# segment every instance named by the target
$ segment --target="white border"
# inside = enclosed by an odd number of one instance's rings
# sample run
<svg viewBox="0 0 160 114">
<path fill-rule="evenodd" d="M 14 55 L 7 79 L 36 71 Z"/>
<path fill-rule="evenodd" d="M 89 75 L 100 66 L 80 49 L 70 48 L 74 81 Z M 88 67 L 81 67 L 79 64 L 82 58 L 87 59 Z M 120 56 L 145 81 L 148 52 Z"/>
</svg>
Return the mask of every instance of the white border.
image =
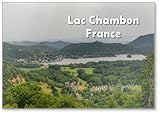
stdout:
<svg viewBox="0 0 160 114">
<path fill-rule="evenodd" d="M 14 114 L 12 113 L 20 114 L 25 113 L 23 114 L 28 114 L 28 113 L 32 114 L 36 113 L 38 114 L 51 113 L 55 114 L 54 113 L 62 114 L 64 113 L 73 114 L 77 114 L 88 113 L 95 114 L 99 113 L 99 114 L 103 113 L 124 114 L 129 114 L 127 113 L 134 114 L 143 114 L 141 113 L 147 114 L 156 113 L 154 114 L 160 113 L 160 89 L 160 85 L 159 80 L 160 82 L 160 75 L 159 77 L 160 71 L 160 70 L 158 70 L 160 67 L 160 61 L 158 60 L 160 57 L 160 20 L 160 0 L 121 0 L 1 0 L 0 3 L 1 3 L 0 8 L 0 16 L 1 14 L 0 23 L 0 38 L 1 36 L 0 47 L 0 86 L 0 107 L 1 107 L 0 112 L 2 114 L 6 113 L 7 114 Z M 155 46 L 155 69 L 156 67 L 155 74 L 155 96 L 155 109 L 150 110 L 150 109 L 143 110 L 135 109 L 121 109 L 123 110 L 116 109 L 110 110 L 112 109 L 82 109 L 84 110 L 76 109 L 69 110 L 67 109 L 34 109 L 30 110 L 28 109 L 24 110 L 20 109 L 9 109 L 11 110 L 2 109 L 2 2 L 155 2 L 156 6 L 156 13 L 155 31 L 156 35 Z"/>
</svg>

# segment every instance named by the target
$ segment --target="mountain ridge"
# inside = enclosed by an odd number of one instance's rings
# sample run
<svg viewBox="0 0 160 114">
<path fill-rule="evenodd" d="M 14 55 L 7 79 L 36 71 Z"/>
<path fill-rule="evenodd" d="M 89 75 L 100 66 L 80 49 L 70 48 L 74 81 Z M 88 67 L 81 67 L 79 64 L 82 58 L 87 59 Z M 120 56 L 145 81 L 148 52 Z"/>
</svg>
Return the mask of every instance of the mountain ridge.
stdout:
<svg viewBox="0 0 160 114">
<path fill-rule="evenodd" d="M 153 51 L 154 47 L 154 34 L 146 34 L 148 35 L 144 35 L 140 36 L 131 42 L 127 44 L 134 48 L 138 50 L 138 52 L 140 52 L 144 54 L 149 52 Z"/>
<path fill-rule="evenodd" d="M 154 50 L 154 34 L 150 34 L 146 35 L 140 36 L 131 42 L 127 44 L 115 43 L 105 43 L 98 41 L 93 42 L 89 43 L 73 43 L 60 41 L 54 42 L 46 42 L 48 41 L 42 42 L 38 45 L 34 45 L 28 46 L 24 45 L 16 45 L 10 44 L 6 42 L 3 42 L 3 52 L 4 58 L 8 58 L 12 60 L 12 58 L 26 57 L 28 56 L 32 58 L 33 59 L 35 53 L 39 58 L 44 55 L 45 56 L 50 58 L 48 59 L 52 59 L 56 57 L 54 56 L 62 56 L 68 58 L 90 57 L 110 56 L 114 56 L 118 54 L 142 54 L 146 55 L 150 52 Z M 24 51 L 19 51 L 22 50 Z"/>
<path fill-rule="evenodd" d="M 7 43 L 20 46 L 31 46 L 40 45 L 44 45 L 50 47 L 52 47 L 60 49 L 70 44 L 71 44 L 71 42 L 59 41 L 52 42 L 50 41 L 44 41 L 40 42 L 28 41 L 23 41 L 21 42 L 7 42 Z"/>
</svg>

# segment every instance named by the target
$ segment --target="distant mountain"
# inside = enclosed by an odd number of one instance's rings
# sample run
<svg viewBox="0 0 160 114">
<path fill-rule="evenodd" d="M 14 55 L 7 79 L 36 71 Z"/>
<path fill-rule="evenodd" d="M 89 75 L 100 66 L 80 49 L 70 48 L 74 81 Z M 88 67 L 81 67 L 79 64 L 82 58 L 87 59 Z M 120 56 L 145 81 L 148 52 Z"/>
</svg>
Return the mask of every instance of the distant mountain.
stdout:
<svg viewBox="0 0 160 114">
<path fill-rule="evenodd" d="M 49 47 L 52 47 L 60 49 L 63 48 L 68 45 L 72 43 L 71 42 L 57 41 L 53 42 L 47 41 L 41 42 L 37 42 L 27 41 L 23 41 L 21 42 L 9 42 L 10 44 L 22 46 L 28 46 L 41 45 Z"/>
<path fill-rule="evenodd" d="M 128 44 L 130 46 L 134 48 L 140 53 L 146 54 L 154 50 L 154 34 L 147 34 L 149 35 L 144 35 L 139 37 L 133 41 Z"/>
<path fill-rule="evenodd" d="M 44 45 L 50 47 L 58 48 L 59 49 L 63 48 L 68 45 L 72 43 L 70 42 L 58 41 L 54 42 L 50 42 L 46 41 L 47 42 L 40 42 L 40 45 Z"/>
<path fill-rule="evenodd" d="M 118 54 L 132 54 L 136 53 L 141 54 L 147 54 L 154 50 L 154 34 L 149 34 L 147 35 L 141 36 L 137 38 L 131 42 L 127 44 L 115 43 L 103 43 L 98 41 L 89 43 L 73 43 L 60 41 L 54 42 L 20 42 L 22 43 L 14 42 L 14 44 L 15 45 L 4 42 L 3 43 L 3 56 L 4 60 L 8 60 L 23 59 L 31 60 L 38 59 L 44 59 L 44 57 L 47 57 L 49 59 L 53 59 L 60 55 L 61 56 L 68 58 L 90 57 L 97 57 L 110 56 L 114 56 Z"/>
<path fill-rule="evenodd" d="M 39 42 L 26 41 L 21 41 L 23 42 L 9 42 L 10 44 L 17 45 L 28 46 L 39 45 Z"/>
<path fill-rule="evenodd" d="M 109 56 L 115 56 L 117 54 L 134 53 L 136 52 L 136 50 L 128 45 L 117 43 L 104 43 L 97 41 L 96 42 L 88 43 L 79 43 L 71 44 L 67 46 L 60 50 L 62 55 L 66 56 L 67 57 L 76 57 L 74 58 L 83 57 L 92 57 Z"/>
<path fill-rule="evenodd" d="M 136 53 L 141 54 L 147 54 L 154 50 L 154 34 L 149 34 L 147 35 L 141 36 L 137 38 L 133 41 L 127 44 L 115 43 L 103 43 L 98 41 L 90 43 L 79 43 L 71 44 L 65 47 L 61 50 L 61 54 L 67 57 L 77 58 L 80 57 L 90 57 L 107 56 L 114 56 L 118 54 L 132 54 Z"/>
</svg>

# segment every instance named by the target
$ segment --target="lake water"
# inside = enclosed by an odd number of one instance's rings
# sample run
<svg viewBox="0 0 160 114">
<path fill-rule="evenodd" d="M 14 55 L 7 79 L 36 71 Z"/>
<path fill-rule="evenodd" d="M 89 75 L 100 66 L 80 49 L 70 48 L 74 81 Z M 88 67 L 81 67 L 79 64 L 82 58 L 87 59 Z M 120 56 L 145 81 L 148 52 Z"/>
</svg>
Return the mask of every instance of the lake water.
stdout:
<svg viewBox="0 0 160 114">
<path fill-rule="evenodd" d="M 47 64 L 51 64 L 55 65 L 53 64 L 62 65 L 76 64 L 83 63 L 84 64 L 88 62 L 92 62 L 107 61 L 116 61 L 120 60 L 125 61 L 138 60 L 142 60 L 146 58 L 144 55 L 136 54 L 130 55 L 133 57 L 129 58 L 126 56 L 129 54 L 120 54 L 122 55 L 118 55 L 114 57 L 104 57 L 90 58 L 85 58 L 71 59 L 64 59 L 60 61 L 56 62 L 49 63 Z"/>
</svg>

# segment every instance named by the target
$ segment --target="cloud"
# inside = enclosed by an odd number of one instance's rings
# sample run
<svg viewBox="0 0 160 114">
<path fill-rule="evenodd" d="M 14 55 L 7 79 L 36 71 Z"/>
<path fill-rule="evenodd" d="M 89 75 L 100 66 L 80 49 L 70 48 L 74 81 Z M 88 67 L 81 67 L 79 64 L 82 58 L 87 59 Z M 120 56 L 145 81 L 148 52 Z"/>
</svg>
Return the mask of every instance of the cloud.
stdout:
<svg viewBox="0 0 160 114">
<path fill-rule="evenodd" d="M 54 41 L 58 40 L 74 42 L 88 42 L 97 40 L 105 42 L 125 42 L 132 39 L 133 37 L 143 35 L 143 34 L 154 33 L 154 3 L 3 3 L 3 40 L 6 41 L 44 41 L 49 40 Z M 74 18 L 78 17 L 81 18 L 87 18 L 92 15 L 99 16 L 103 18 L 106 17 L 118 17 L 122 15 L 126 17 L 132 17 L 132 18 L 136 17 L 140 19 L 140 26 L 120 26 L 114 25 L 116 26 L 102 25 L 103 26 L 97 25 L 91 25 L 87 24 L 84 26 L 82 25 L 78 26 L 74 25 L 72 26 L 67 24 L 67 16 L 71 15 Z M 89 28 L 99 31 L 121 31 L 122 35 L 122 39 L 87 39 L 85 36 L 85 30 Z"/>
</svg>

